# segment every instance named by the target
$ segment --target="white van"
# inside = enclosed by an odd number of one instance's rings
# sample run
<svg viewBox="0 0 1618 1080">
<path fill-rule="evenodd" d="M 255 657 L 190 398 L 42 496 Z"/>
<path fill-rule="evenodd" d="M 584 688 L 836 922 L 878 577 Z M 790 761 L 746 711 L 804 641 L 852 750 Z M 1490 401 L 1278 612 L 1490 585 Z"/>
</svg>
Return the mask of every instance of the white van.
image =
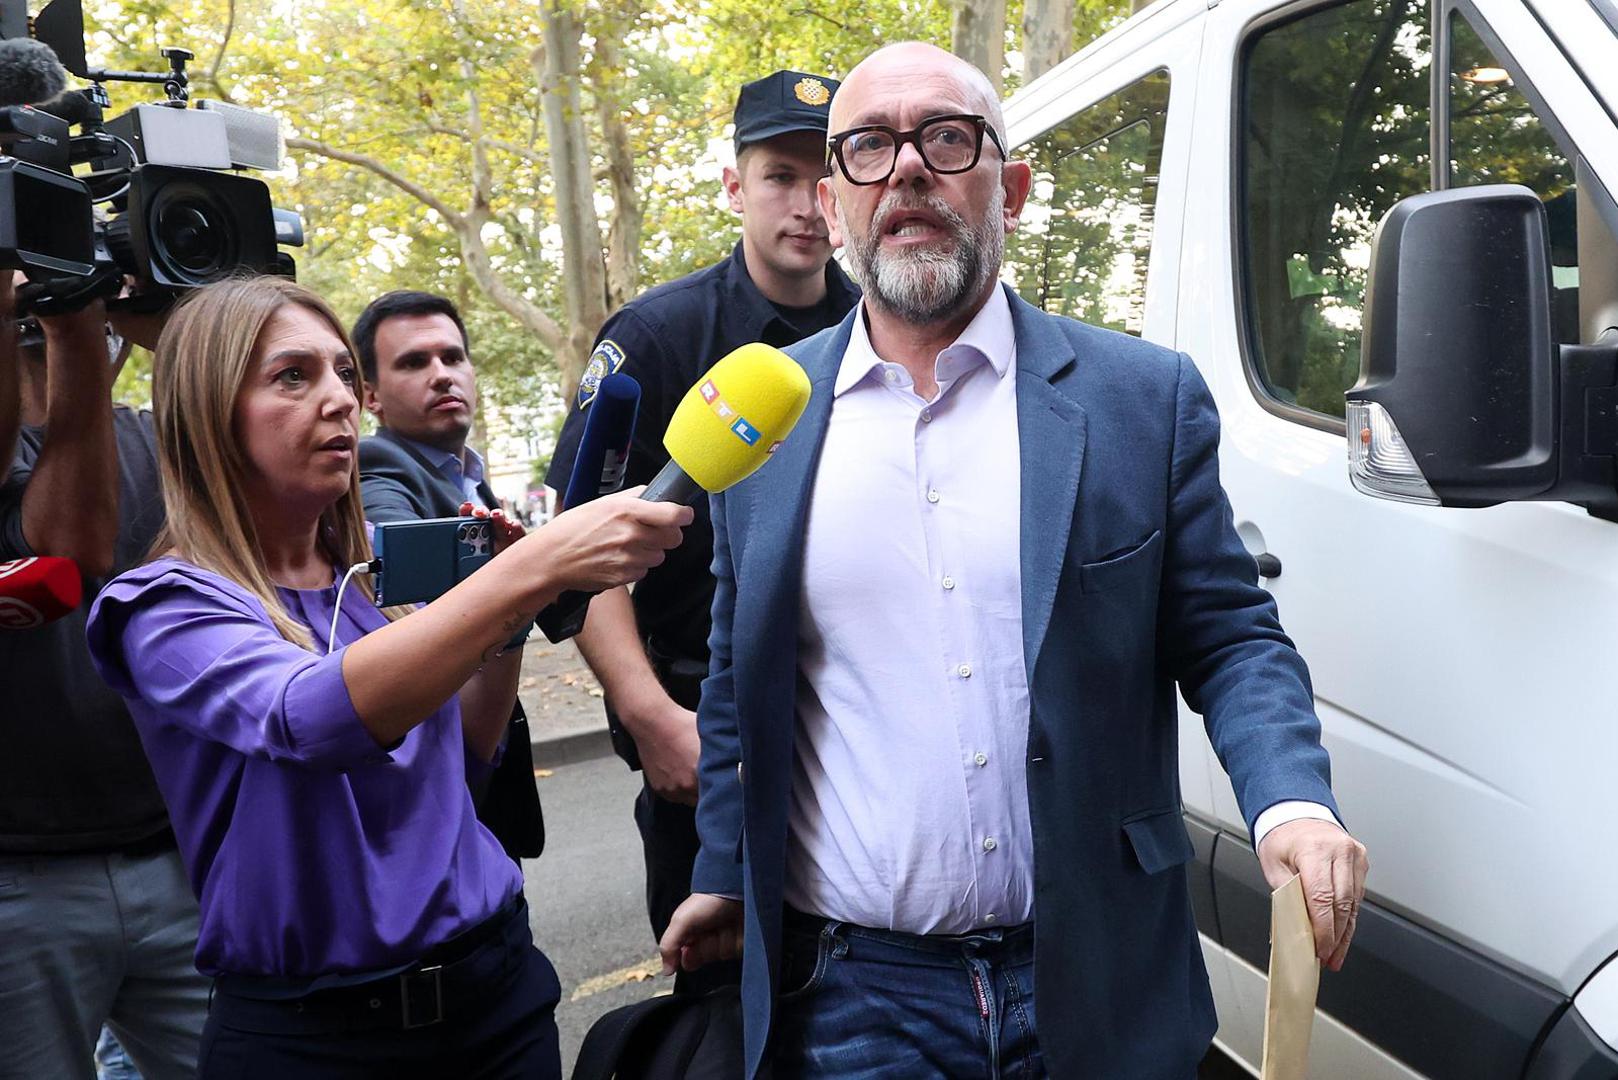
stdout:
<svg viewBox="0 0 1618 1080">
<path fill-rule="evenodd" d="M 1008 254 L 1008 275 L 1034 303 L 1189 352 L 1210 384 L 1223 417 L 1222 473 L 1242 535 L 1310 668 L 1342 813 L 1373 860 L 1366 907 L 1345 970 L 1323 975 L 1312 1052 L 1314 1077 L 1618 1078 L 1618 489 L 1613 483 L 1618 417 L 1618 3 L 1613 0 L 1160 0 L 1013 97 L 1006 106 L 1010 138 L 1035 169 L 1034 199 Z M 1194 716 L 1182 710 L 1181 781 L 1187 826 L 1199 854 L 1190 879 L 1220 1023 L 1217 1046 L 1255 1074 L 1261 1056 L 1269 896 L 1226 777 Z M 1345 438 L 1345 394 L 1355 400 L 1353 438 Z M 1375 246 L 1378 288 L 1366 297 Z"/>
</svg>

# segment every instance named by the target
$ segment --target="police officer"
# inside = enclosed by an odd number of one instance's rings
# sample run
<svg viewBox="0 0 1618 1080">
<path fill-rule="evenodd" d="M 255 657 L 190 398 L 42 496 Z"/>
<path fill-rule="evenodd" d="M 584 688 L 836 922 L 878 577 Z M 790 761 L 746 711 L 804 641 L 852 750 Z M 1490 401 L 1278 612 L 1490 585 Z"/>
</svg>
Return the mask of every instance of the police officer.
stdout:
<svg viewBox="0 0 1618 1080">
<path fill-rule="evenodd" d="M 581 383 L 578 400 L 562 430 L 547 478 L 549 487 L 566 490 L 594 387 L 607 374 L 623 370 L 641 382 L 642 396 L 626 483 L 647 483 L 669 459 L 661 440 L 676 405 L 702 372 L 734 348 L 756 340 L 783 347 L 838 323 L 857 303 L 859 292 L 834 262 L 816 197 L 816 183 L 825 174 L 827 119 L 836 80 L 792 71 L 780 71 L 741 87 L 734 113 L 736 164 L 722 173 L 730 208 L 742 217 L 742 238 L 729 257 L 712 266 L 653 289 L 624 305 L 603 327 Z M 695 723 L 700 682 L 707 672 L 713 536 L 705 500 L 679 546 L 630 593 L 622 588 L 597 596 L 576 642 L 603 687 L 615 749 L 646 780 L 635 810 L 645 849 L 648 911 L 655 935 L 661 937 L 675 908 L 689 893 L 691 869 L 698 847 L 694 818 L 699 743 Z M 696 974 L 704 985 L 693 985 L 683 973 L 680 989 L 702 989 L 727 977 L 706 968 Z"/>
</svg>

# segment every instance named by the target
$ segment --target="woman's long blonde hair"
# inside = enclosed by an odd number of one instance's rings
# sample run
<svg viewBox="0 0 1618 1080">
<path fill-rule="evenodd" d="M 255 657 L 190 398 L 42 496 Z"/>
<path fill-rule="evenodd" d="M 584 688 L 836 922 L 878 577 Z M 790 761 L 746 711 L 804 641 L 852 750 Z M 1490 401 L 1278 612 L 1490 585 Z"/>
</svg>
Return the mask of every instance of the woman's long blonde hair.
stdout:
<svg viewBox="0 0 1618 1080">
<path fill-rule="evenodd" d="M 282 637 L 307 649 L 313 645 L 310 631 L 289 615 L 277 596 L 244 495 L 248 466 L 233 426 L 235 402 L 246 377 L 262 330 L 273 314 L 288 304 L 298 304 L 321 316 L 352 353 L 350 341 L 335 313 L 317 293 L 286 278 L 257 277 L 225 280 L 196 290 L 174 310 L 157 344 L 152 375 L 155 423 L 166 523 L 152 549 L 152 557 L 169 553 L 238 583 L 259 599 Z M 348 490 L 321 515 L 318 536 L 322 551 L 340 571 L 373 557 L 364 522 L 356 452 Z M 350 584 L 372 600 L 371 584 L 362 577 Z M 363 398 L 363 385 L 356 385 L 356 409 Z M 390 609 L 386 615 L 395 619 L 401 612 Z"/>
</svg>

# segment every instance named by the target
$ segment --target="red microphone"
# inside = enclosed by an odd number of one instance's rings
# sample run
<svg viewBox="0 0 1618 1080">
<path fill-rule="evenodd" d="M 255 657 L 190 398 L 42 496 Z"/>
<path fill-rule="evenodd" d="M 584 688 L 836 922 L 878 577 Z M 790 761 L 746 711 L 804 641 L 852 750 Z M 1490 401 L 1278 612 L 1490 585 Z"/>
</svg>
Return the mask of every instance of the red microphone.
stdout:
<svg viewBox="0 0 1618 1080">
<path fill-rule="evenodd" d="M 70 559 L 59 557 L 33 557 L 0 563 L 0 630 L 31 630 L 65 615 L 78 607 L 82 599 L 82 579 L 76 564 Z"/>
</svg>

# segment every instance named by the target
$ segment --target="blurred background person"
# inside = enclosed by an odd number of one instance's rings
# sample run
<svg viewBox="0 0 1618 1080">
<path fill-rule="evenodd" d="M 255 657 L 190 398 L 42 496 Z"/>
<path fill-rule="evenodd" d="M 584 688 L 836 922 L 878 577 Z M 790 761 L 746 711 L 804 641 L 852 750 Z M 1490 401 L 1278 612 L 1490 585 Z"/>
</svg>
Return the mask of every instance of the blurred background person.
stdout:
<svg viewBox="0 0 1618 1080">
<path fill-rule="evenodd" d="M 351 337 L 365 380 L 364 407 L 377 419 L 378 433 L 360 441 L 359 456 L 362 501 L 366 520 L 376 524 L 456 515 L 464 502 L 489 511 L 501 506 L 485 479 L 485 460 L 467 443 L 477 403 L 476 376 L 464 323 L 456 306 L 448 298 L 420 291 L 393 291 L 373 300 L 356 320 Z M 526 716 L 519 700 L 513 707 L 498 765 L 491 774 L 475 769 L 472 776 L 478 816 L 514 859 L 540 856 L 544 843 L 544 828 Z"/>
<path fill-rule="evenodd" d="M 522 640 L 538 609 L 567 588 L 598 590 L 634 581 L 676 543 L 689 510 L 624 496 L 596 501 L 524 537 L 520 527 L 495 517 L 498 556 L 429 606 L 411 613 L 377 610 L 363 577 L 338 596 L 339 577 L 373 557 L 361 511 L 356 450 L 362 376 L 338 321 L 319 296 L 285 279 L 227 281 L 199 290 L 177 309 L 160 341 L 152 379 L 167 525 L 151 560 L 104 589 L 88 621 L 91 652 L 108 681 L 126 696 L 164 794 L 202 913 L 196 966 L 217 980 L 198 1065 L 201 1077 L 239 1075 L 249 1067 L 274 1076 L 560 1076 L 553 1010 L 560 992 L 553 968 L 532 943 L 519 870 L 476 818 L 465 778 L 466 755 L 492 760 L 512 709 Z"/>
</svg>

